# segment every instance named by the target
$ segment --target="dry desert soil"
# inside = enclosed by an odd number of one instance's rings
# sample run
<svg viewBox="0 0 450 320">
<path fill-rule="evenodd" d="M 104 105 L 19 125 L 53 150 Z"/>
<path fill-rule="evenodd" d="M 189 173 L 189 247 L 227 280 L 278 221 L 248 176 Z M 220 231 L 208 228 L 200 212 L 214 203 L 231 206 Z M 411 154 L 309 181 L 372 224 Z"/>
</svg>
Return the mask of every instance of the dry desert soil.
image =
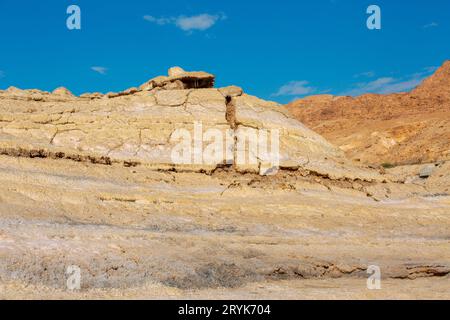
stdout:
<svg viewBox="0 0 450 320">
<path fill-rule="evenodd" d="M 49 92 L 11 88 L 0 93 L 0 299 L 129 299 L 133 298 L 152 299 L 211 299 L 450 299 L 450 163 L 444 155 L 430 155 L 431 162 L 401 165 L 388 169 L 348 158 L 342 150 L 295 119 L 285 107 L 246 94 L 238 87 L 214 88 L 214 77 L 206 73 L 190 73 L 173 68 L 168 76 L 155 78 L 140 87 L 117 93 L 74 96 L 64 88 Z M 280 164 L 277 174 L 267 175 L 264 159 L 244 166 L 234 161 L 240 138 L 235 138 L 231 159 L 223 158 L 214 163 L 177 165 L 171 160 L 172 132 L 181 128 L 192 131 L 194 122 L 200 121 L 204 127 L 225 131 L 276 129 L 280 132 Z M 381 290 L 368 290 L 367 270 L 373 264 L 381 270 Z M 70 291 L 67 286 L 69 265 L 80 267 L 81 290 Z M 448 145 L 448 135 L 441 136 Z"/>
</svg>

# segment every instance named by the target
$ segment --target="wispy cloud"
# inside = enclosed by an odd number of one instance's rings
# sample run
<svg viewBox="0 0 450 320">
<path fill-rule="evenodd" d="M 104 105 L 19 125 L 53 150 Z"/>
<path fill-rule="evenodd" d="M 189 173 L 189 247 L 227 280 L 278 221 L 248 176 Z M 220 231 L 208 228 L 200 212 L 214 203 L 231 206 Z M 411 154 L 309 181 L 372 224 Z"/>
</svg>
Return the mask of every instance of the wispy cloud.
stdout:
<svg viewBox="0 0 450 320">
<path fill-rule="evenodd" d="M 185 31 L 196 30 L 202 30 L 200 31 L 206 30 L 213 26 L 217 21 L 226 19 L 226 17 L 222 15 L 223 16 L 216 15 L 202 14 L 202 15 L 187 17 L 181 17 L 177 19 L 176 24 L 179 28 Z"/>
<path fill-rule="evenodd" d="M 146 15 L 142 18 L 147 21 L 158 24 L 159 25 L 164 25 L 169 24 L 174 22 L 173 18 L 167 18 L 161 17 L 163 18 L 157 18 L 153 16 L 149 15 Z"/>
<path fill-rule="evenodd" d="M 356 74 L 352 77 L 356 78 L 359 78 L 364 77 L 371 78 L 375 76 L 375 72 L 371 71 L 367 71 L 369 72 L 364 72 L 357 74 Z"/>
<path fill-rule="evenodd" d="M 91 67 L 91 69 L 92 70 L 100 74 L 105 75 L 107 73 L 108 69 L 105 67 L 98 66 L 95 66 Z"/>
<path fill-rule="evenodd" d="M 5 76 L 5 72 L 1 70 L 0 71 L 0 78 L 4 78 Z"/>
<path fill-rule="evenodd" d="M 432 22 L 423 26 L 424 29 L 436 27 L 437 27 L 440 25 L 436 22 Z"/>
<path fill-rule="evenodd" d="M 317 90 L 309 85 L 309 81 L 302 81 L 292 81 L 282 86 L 276 93 L 272 94 L 273 97 L 288 96 L 300 96 L 314 93 Z"/>
<path fill-rule="evenodd" d="M 439 68 L 436 66 L 428 66 L 430 67 L 426 67 L 422 70 L 426 73 L 430 73 L 434 72 Z"/>
<path fill-rule="evenodd" d="M 395 78 L 389 77 L 384 77 L 365 83 L 361 83 L 357 84 L 355 88 L 343 93 L 343 95 L 355 96 L 364 94 L 369 93 L 373 93 L 384 94 L 397 92 L 409 90 L 413 88 L 419 84 L 422 80 L 416 78 L 404 80 L 403 81 Z"/>
<path fill-rule="evenodd" d="M 424 68 L 418 72 L 409 75 L 404 77 L 381 77 L 376 79 L 372 81 L 361 82 L 354 85 L 354 87 L 340 94 L 341 95 L 357 96 L 368 93 L 383 94 L 387 94 L 401 92 L 405 92 L 409 91 L 413 89 L 419 85 L 428 77 L 439 68 L 437 67 L 431 66 Z"/>
<path fill-rule="evenodd" d="M 209 14 L 198 14 L 200 15 L 189 16 L 167 17 L 156 17 L 149 15 L 143 16 L 144 20 L 154 23 L 158 25 L 167 25 L 172 24 L 184 31 L 190 32 L 193 31 L 204 31 L 214 26 L 218 21 L 227 19 L 226 15 L 222 14 L 213 15 Z"/>
</svg>

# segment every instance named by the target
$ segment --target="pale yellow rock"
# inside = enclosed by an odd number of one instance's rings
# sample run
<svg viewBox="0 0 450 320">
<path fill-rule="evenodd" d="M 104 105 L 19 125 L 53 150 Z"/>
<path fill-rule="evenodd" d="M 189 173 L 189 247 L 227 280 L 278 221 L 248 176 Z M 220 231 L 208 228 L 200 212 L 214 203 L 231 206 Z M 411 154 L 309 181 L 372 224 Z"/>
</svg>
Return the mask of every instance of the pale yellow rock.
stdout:
<svg viewBox="0 0 450 320">
<path fill-rule="evenodd" d="M 168 90 L 200 88 L 211 88 L 214 86 L 215 76 L 211 74 L 204 72 L 199 71 L 189 72 L 185 71 L 179 67 L 175 67 L 168 70 L 168 76 L 160 76 L 156 77 L 141 85 L 140 88 L 142 90 L 151 90 L 155 88 Z"/>
<path fill-rule="evenodd" d="M 350 163 L 340 150 L 290 116 L 280 105 L 241 93 L 236 87 L 175 89 L 152 86 L 176 83 L 164 77 L 153 82 L 150 91 L 138 92 L 133 89 L 110 98 L 100 93 L 66 98 L 57 93 L 9 90 L 0 93 L 0 298 L 165 298 L 301 298 L 302 294 L 315 298 L 330 298 L 330 285 L 335 295 L 356 298 L 447 298 L 449 290 L 450 258 L 449 234 L 450 226 L 450 163 L 437 163 L 431 177 L 405 184 L 407 178 L 419 175 L 420 167 L 389 168 L 385 173 Z M 276 166 L 259 152 L 261 132 L 279 132 L 280 164 Z M 180 142 L 177 136 L 189 135 L 193 152 L 190 163 L 174 163 L 173 152 Z M 367 291 L 367 267 L 374 264 L 381 267 L 383 290 L 372 294 Z M 81 273 L 81 292 L 67 292 L 67 266 L 79 266 Z M 218 158 L 197 151 L 209 146 L 216 133 L 224 140 L 222 147 L 226 152 Z M 170 74 L 184 84 L 176 70 Z M 239 160 L 240 150 L 247 160 Z"/>
<path fill-rule="evenodd" d="M 58 87 L 60 88 L 56 88 L 52 93 L 52 94 L 66 96 L 72 97 L 73 95 L 68 89 L 63 87 Z"/>
<path fill-rule="evenodd" d="M 157 91 L 155 95 L 156 100 L 158 105 L 165 106 L 180 106 L 186 103 L 187 97 L 190 92 L 189 90 L 165 90 L 163 91 Z"/>
<path fill-rule="evenodd" d="M 171 77 L 176 77 L 186 73 L 187 72 L 180 67 L 171 67 L 168 71 L 168 76 Z"/>
<path fill-rule="evenodd" d="M 220 93 L 226 97 L 235 97 L 240 96 L 244 93 L 243 92 L 242 88 L 235 86 L 229 86 L 227 87 L 221 88 L 219 89 Z"/>
</svg>

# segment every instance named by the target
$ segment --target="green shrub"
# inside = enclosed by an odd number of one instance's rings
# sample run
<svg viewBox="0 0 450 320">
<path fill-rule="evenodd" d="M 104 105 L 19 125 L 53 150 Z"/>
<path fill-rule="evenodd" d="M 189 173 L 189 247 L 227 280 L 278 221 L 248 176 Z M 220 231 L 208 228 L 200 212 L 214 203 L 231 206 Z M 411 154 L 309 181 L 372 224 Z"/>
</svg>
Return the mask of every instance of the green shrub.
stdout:
<svg viewBox="0 0 450 320">
<path fill-rule="evenodd" d="M 382 167 L 386 169 L 394 168 L 395 166 L 394 164 L 390 163 L 384 163 L 383 162 Z"/>
</svg>

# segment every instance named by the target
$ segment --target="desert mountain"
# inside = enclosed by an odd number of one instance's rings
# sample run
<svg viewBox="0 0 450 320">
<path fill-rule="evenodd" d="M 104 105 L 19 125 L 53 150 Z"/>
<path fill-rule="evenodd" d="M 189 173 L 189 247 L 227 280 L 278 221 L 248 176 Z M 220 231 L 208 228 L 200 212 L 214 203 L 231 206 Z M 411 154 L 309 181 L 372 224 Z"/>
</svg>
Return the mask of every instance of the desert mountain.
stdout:
<svg viewBox="0 0 450 320">
<path fill-rule="evenodd" d="M 401 93 L 384 95 L 374 94 L 367 94 L 357 97 L 323 95 L 319 96 L 313 96 L 298 100 L 288 105 L 288 109 L 297 119 L 341 148 L 349 158 L 373 165 L 386 164 L 409 164 L 433 162 L 450 159 L 450 61 L 447 61 L 430 77 L 414 90 L 408 93 Z"/>
<path fill-rule="evenodd" d="M 140 86 L 117 93 L 73 95 L 68 89 L 59 88 L 52 92 L 11 88 L 0 93 L 0 298 L 226 298 L 324 298 L 331 294 L 341 297 L 419 297 L 424 298 L 449 297 L 450 253 L 448 240 L 450 227 L 450 162 L 424 168 L 417 166 L 383 171 L 348 161 L 342 151 L 292 117 L 284 107 L 246 94 L 239 87 L 214 88 L 215 76 L 204 72 L 186 72 L 180 68 L 172 68 L 168 75 L 154 78 Z M 279 144 L 279 162 L 275 165 L 259 152 L 265 133 Z M 226 150 L 205 162 L 199 155 L 202 139 L 206 150 L 214 134 L 227 140 L 218 150 Z M 373 292 L 366 289 L 368 267 L 374 263 L 382 269 L 383 290 Z M 191 138 L 186 145 L 191 163 L 174 161 L 173 154 L 182 136 Z M 68 271 L 79 270 L 80 288 L 69 288 Z M 239 162 L 240 151 L 256 161 Z M 244 132 L 248 133 L 248 144 L 242 142 Z M 276 129 L 278 140 L 270 135 Z"/>
</svg>

